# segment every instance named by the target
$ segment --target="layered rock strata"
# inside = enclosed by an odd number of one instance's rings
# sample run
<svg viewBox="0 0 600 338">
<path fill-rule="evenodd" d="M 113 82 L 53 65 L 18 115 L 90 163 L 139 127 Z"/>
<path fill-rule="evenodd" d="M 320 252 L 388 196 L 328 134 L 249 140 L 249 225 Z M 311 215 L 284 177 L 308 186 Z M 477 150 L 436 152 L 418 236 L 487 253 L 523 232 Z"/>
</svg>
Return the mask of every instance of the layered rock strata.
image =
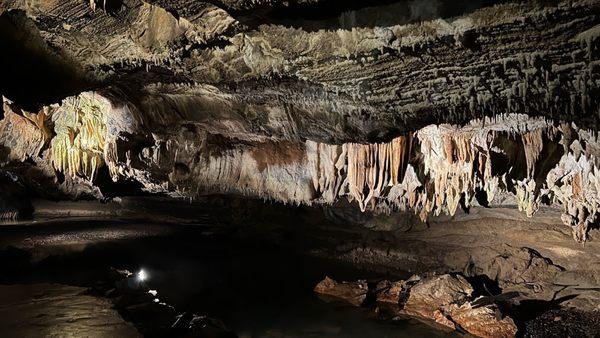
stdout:
<svg viewBox="0 0 600 338">
<path fill-rule="evenodd" d="M 135 80 L 127 79 L 131 86 L 163 82 L 212 84 L 222 89 L 231 88 L 244 95 L 248 101 L 264 102 L 265 93 L 276 96 L 293 115 L 302 115 L 303 105 L 313 107 L 313 99 L 323 99 L 331 105 L 330 114 L 347 119 L 347 127 L 354 127 L 355 139 L 362 133 L 377 132 L 398 128 L 408 131 L 437 121 L 462 122 L 485 115 L 504 113 L 537 114 L 564 120 L 598 121 L 598 39 L 599 29 L 598 2 L 593 0 L 503 2 L 493 6 L 470 6 L 450 17 L 437 13 L 440 1 L 428 1 L 420 7 L 417 1 L 397 1 L 408 5 L 398 7 L 392 15 L 415 18 L 395 23 L 377 19 L 390 10 L 378 2 L 371 4 L 375 14 L 369 27 L 352 26 L 339 29 L 303 30 L 311 18 L 301 18 L 292 27 L 281 24 L 274 15 L 254 15 L 256 24 L 240 24 L 253 15 L 251 8 L 278 8 L 301 3 L 306 10 L 315 4 L 328 1 L 211 1 L 207 2 L 142 0 L 110 1 L 10 1 L 0 3 L 0 13 L 16 27 L 26 27 L 46 45 L 39 47 L 74 64 L 77 70 L 96 81 L 113 83 L 136 71 L 149 72 Z M 337 97 L 351 101 L 355 108 L 351 113 L 334 105 Z M 421 7 L 432 8 L 429 20 L 419 20 Z M 346 11 L 341 3 L 338 12 L 353 16 L 353 9 Z M 296 95 L 287 95 L 290 85 Z M 356 121 L 360 121 L 368 128 L 360 128 Z M 160 74 L 169 76 L 159 81 Z M 256 114 L 265 117 L 265 110 Z"/>
</svg>

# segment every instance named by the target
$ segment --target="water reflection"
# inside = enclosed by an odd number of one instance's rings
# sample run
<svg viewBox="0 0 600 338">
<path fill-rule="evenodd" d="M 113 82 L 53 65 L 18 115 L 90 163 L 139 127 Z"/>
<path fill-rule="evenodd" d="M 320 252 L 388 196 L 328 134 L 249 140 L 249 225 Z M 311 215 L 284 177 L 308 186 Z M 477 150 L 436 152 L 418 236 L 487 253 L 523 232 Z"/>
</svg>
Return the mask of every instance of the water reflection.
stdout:
<svg viewBox="0 0 600 338">
<path fill-rule="evenodd" d="M 323 302 L 312 291 L 316 283 L 327 275 L 340 280 L 373 279 L 379 276 L 331 262 L 294 255 L 287 250 L 278 250 L 236 242 L 229 237 L 215 238 L 197 227 L 177 227 L 169 225 L 169 231 L 162 232 L 156 229 L 148 234 L 148 227 L 140 225 L 141 236 L 114 239 L 109 236 L 101 236 L 76 250 L 68 250 L 63 246 L 55 248 L 53 241 L 47 241 L 41 237 L 57 235 L 50 231 L 44 233 L 36 232 L 37 249 L 49 243 L 45 250 L 49 256 L 33 263 L 18 265 L 15 257 L 28 257 L 14 254 L 4 259 L 0 250 L 0 262 L 10 262 L 13 267 L 1 276 L 5 283 L 33 283 L 48 282 L 89 287 L 101 291 L 93 294 L 110 298 L 125 319 L 133 322 L 142 334 L 153 336 L 168 332 L 177 318 L 186 325 L 194 321 L 224 326 L 242 337 L 439 337 L 450 335 L 413 320 L 380 320 L 371 310 Z M 52 322 L 34 317 L 44 308 L 22 310 L 29 314 L 22 325 L 28 330 L 39 322 L 47 323 L 48 334 L 86 329 L 90 336 L 107 332 L 108 326 L 116 325 L 113 319 L 95 323 L 95 312 L 107 314 L 111 306 L 93 306 L 94 310 L 88 310 L 82 302 L 76 309 L 80 315 L 71 314 L 57 315 Z M 72 238 L 88 238 L 87 233 L 95 233 L 93 222 L 86 221 L 82 224 L 70 226 Z M 107 277 L 107 270 L 125 277 L 128 291 L 118 291 L 121 287 Z M 14 238 L 28 237 L 27 232 L 36 227 L 22 227 Z M 60 306 L 64 303 L 52 301 L 45 302 L 50 307 Z M 78 302 L 80 298 L 73 295 L 63 299 Z M 154 311 L 157 307 L 163 309 L 167 316 Z"/>
</svg>

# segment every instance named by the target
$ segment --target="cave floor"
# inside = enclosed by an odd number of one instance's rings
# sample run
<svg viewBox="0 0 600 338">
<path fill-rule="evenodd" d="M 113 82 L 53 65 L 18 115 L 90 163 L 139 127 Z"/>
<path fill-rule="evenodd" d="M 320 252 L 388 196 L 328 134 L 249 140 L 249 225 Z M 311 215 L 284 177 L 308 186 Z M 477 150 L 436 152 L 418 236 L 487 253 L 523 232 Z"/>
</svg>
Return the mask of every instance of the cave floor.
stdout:
<svg viewBox="0 0 600 338">
<path fill-rule="evenodd" d="M 219 319 L 227 328 L 241 337 L 441 337 L 454 335 L 436 329 L 412 319 L 391 320 L 377 317 L 369 310 L 336 303 L 327 303 L 317 297 L 311 288 L 326 275 L 343 280 L 365 278 L 372 280 L 386 276 L 353 268 L 336 262 L 296 255 L 261 243 L 240 243 L 214 227 L 82 218 L 44 220 L 1 226 L 0 259 L 3 272 L 0 276 L 0 296 L 3 306 L 0 312 L 11 311 L 5 304 L 17 304 L 19 311 L 3 317 L 4 332 L 18 336 L 45 336 L 49 333 L 77 336 L 89 331 L 90 336 L 134 336 L 140 332 L 146 336 L 160 336 L 168 332 L 162 319 L 153 311 L 138 311 L 133 308 L 145 308 L 144 304 L 123 304 L 105 295 L 104 288 L 97 286 L 107 283 L 111 268 L 126 269 L 135 273 L 143 269 L 148 275 L 145 287 L 157 291 L 156 299 L 177 314 L 192 313 Z M 100 314 L 91 320 L 90 311 Z M 38 327 L 40 320 L 47 326 Z"/>
</svg>

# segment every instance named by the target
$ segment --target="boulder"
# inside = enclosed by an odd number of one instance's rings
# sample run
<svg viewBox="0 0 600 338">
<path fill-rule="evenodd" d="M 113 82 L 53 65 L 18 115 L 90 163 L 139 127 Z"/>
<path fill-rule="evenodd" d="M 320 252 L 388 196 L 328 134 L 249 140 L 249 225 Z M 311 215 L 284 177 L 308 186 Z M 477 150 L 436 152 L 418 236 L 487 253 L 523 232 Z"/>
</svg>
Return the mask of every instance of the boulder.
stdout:
<svg viewBox="0 0 600 338">
<path fill-rule="evenodd" d="M 442 275 L 426 278 L 410 288 L 409 296 L 402 310 L 405 314 L 429 318 L 434 318 L 435 311 L 453 304 L 461 304 L 469 300 L 474 290 L 470 283 L 463 277 L 458 275 L 456 276 L 446 274 Z"/>
<path fill-rule="evenodd" d="M 377 302 L 396 304 L 400 304 L 400 299 L 405 295 L 408 288 L 405 281 L 397 281 L 393 282 L 385 280 L 378 283 L 376 287 L 376 298 Z"/>
<path fill-rule="evenodd" d="M 367 296 L 368 290 L 368 286 L 366 280 L 359 280 L 356 282 L 338 282 L 326 276 L 325 279 L 320 282 L 315 286 L 314 291 L 318 294 L 344 301 L 355 306 L 361 306 L 364 302 Z"/>
<path fill-rule="evenodd" d="M 400 314 L 426 319 L 453 330 L 463 331 L 476 336 L 500 338 L 516 336 L 517 328 L 512 318 L 503 316 L 495 302 L 493 297 L 481 297 L 473 299 L 474 288 L 464 277 L 457 275 L 443 274 L 445 275 L 433 276 L 422 279 L 413 277 L 409 280 L 392 282 L 385 280 L 378 283 L 375 292 L 377 301 L 381 303 L 398 305 Z"/>
<path fill-rule="evenodd" d="M 480 307 L 475 307 L 470 303 L 465 303 L 460 306 L 454 304 L 448 309 L 450 320 L 457 324 L 463 329 L 471 334 L 481 337 L 488 337 L 501 338 L 516 337 L 517 328 L 513 320 L 507 316 L 503 316 L 496 304 L 490 304 Z"/>
</svg>

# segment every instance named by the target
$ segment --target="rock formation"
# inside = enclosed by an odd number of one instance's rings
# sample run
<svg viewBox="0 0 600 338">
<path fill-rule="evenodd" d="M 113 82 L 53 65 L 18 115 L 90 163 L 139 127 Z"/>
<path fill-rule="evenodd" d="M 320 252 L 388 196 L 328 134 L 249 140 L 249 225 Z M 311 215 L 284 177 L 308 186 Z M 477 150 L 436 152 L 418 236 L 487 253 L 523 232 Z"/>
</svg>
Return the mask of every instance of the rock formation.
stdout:
<svg viewBox="0 0 600 338">
<path fill-rule="evenodd" d="M 474 297 L 474 290 L 470 283 L 460 275 L 454 276 L 446 274 L 424 278 L 414 276 L 406 281 L 389 282 L 385 280 L 377 284 L 376 290 L 368 290 L 368 292 L 376 295 L 377 301 L 396 306 L 392 308 L 397 314 L 421 318 L 452 329 L 459 329 L 478 337 L 512 337 L 516 335 L 517 328 L 511 317 L 503 316 L 497 304 L 484 300 L 485 297 Z M 367 284 L 363 281 L 338 283 L 327 277 L 314 288 L 318 294 L 330 295 L 358 306 L 363 304 L 367 291 Z"/>
<path fill-rule="evenodd" d="M 494 204 L 496 195 L 513 195 L 515 205 L 531 218 L 542 203 L 563 205 L 563 222 L 572 228 L 576 241 L 585 241 L 588 227 L 595 220 L 599 204 L 598 153 L 600 148 L 597 133 L 581 129 L 572 123 L 554 123 L 546 119 L 514 114 L 476 120 L 463 126 L 445 124 L 428 126 L 386 142 L 329 144 L 324 142 L 272 139 L 253 133 L 242 134 L 245 120 L 237 119 L 212 121 L 187 110 L 184 98 L 173 99 L 168 106 L 151 101 L 137 107 L 127 103 L 129 99 L 111 103 L 109 95 L 90 92 L 65 100 L 61 105 L 46 107 L 36 114 L 24 112 L 7 101 L 0 136 L 9 152 L 6 160 L 43 162 L 48 175 L 65 175 L 92 185 L 100 168 L 106 166 L 113 181 L 135 180 L 147 191 L 189 198 L 212 192 L 241 194 L 289 203 L 330 204 L 342 198 L 357 202 L 360 209 L 382 212 L 413 210 L 425 221 L 430 214 L 455 214 L 458 208 L 469 208 L 474 202 L 485 205 Z M 208 133 L 206 123 L 213 130 L 221 130 L 221 134 Z M 186 123 L 177 122 L 180 116 Z"/>
<path fill-rule="evenodd" d="M 590 230 L 597 226 L 600 203 L 600 142 L 598 135 L 600 116 L 600 2 L 593 0 L 444 2 L 407 0 L 370 2 L 326 0 L 216 0 L 212 1 L 116 0 L 5 0 L 0 3 L 0 92 L 3 98 L 0 120 L 0 218 L 12 218 L 30 213 L 30 199 L 74 200 L 91 199 L 103 201 L 150 194 L 188 202 L 217 194 L 327 209 L 348 201 L 365 215 L 416 215 L 423 223 L 447 215 L 455 218 L 477 207 L 516 208 L 531 220 L 545 217 L 547 210 L 561 209 L 560 219 L 577 243 L 590 243 Z M 476 310 L 458 305 L 456 311 L 468 313 Z M 406 222 L 420 223 L 410 216 Z"/>
<path fill-rule="evenodd" d="M 40 37 L 31 42 L 47 53 L 73 59 L 80 73 L 106 88 L 77 95 L 30 113 L 7 101 L 0 132 L 5 162 L 32 160 L 47 177 L 66 175 L 71 183 L 66 195 L 83 190 L 101 199 L 102 195 L 93 182 L 104 165 L 114 181 L 135 180 L 147 191 L 189 198 L 209 192 L 238 193 L 290 203 L 332 203 L 343 196 L 357 202 L 361 210 L 413 209 L 425 220 L 428 214 L 455 213 L 459 206 L 468 209 L 476 195 L 486 194 L 482 203 L 492 203 L 496 194 L 513 193 L 517 207 L 532 217 L 542 203 L 558 203 L 564 207 L 563 223 L 573 227 L 574 239 L 584 242 L 597 213 L 597 137 L 593 129 L 582 129 L 567 121 L 591 121 L 598 113 L 597 34 L 597 3 L 593 1 L 559 2 L 555 4 L 505 4 L 483 8 L 461 17 L 385 27 L 310 32 L 274 25 L 244 25 L 246 11 L 258 4 L 200 4 L 130 1 L 3 2 L 0 9 L 4 20 L 13 25 L 24 25 Z M 464 122 L 472 119 L 465 125 L 426 125 L 430 121 Z M 549 119 L 525 116 L 540 113 Z"/>
<path fill-rule="evenodd" d="M 367 296 L 368 288 L 366 281 L 362 280 L 355 282 L 345 282 L 339 283 L 328 277 L 327 277 L 315 286 L 314 291 L 318 294 L 347 302 L 355 306 L 361 306 L 364 302 Z"/>
</svg>

